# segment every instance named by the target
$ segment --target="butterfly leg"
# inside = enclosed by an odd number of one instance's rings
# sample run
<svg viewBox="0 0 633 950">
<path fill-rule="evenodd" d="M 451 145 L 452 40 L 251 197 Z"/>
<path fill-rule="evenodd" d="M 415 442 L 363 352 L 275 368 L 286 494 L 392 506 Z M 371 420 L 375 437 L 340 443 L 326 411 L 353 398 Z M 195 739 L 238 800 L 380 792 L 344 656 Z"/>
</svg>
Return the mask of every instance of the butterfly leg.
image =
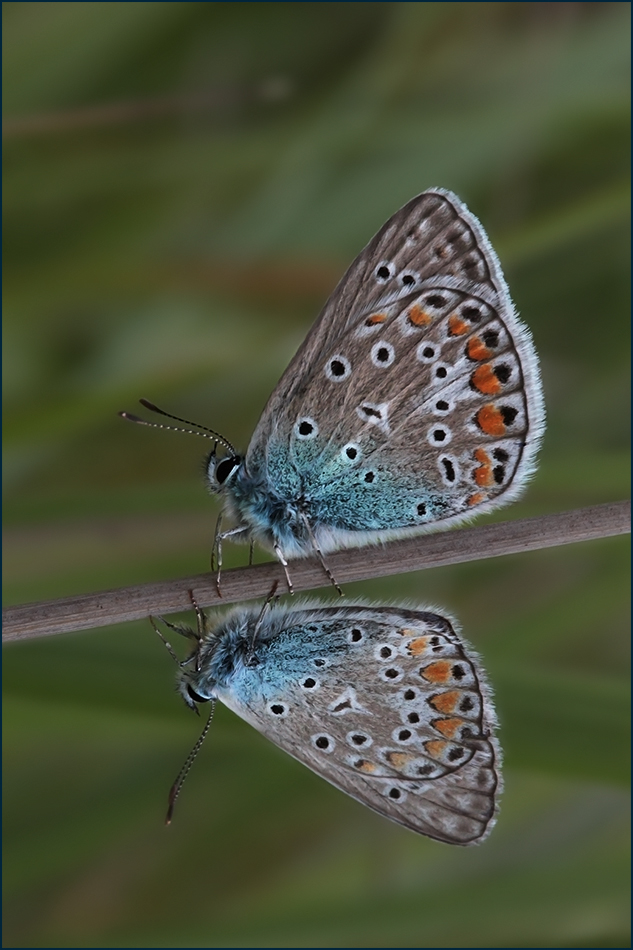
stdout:
<svg viewBox="0 0 633 950">
<path fill-rule="evenodd" d="M 199 644 L 202 640 L 202 636 L 204 632 L 204 626 L 200 626 L 201 622 L 204 625 L 204 618 L 200 609 L 194 601 L 192 592 L 190 590 L 190 595 L 196 611 L 200 616 L 198 619 L 198 633 L 194 632 L 191 628 L 183 624 L 174 624 L 162 617 L 157 618 L 168 627 L 180 635 L 188 639 L 196 640 Z M 190 662 L 190 657 L 182 662 L 176 654 L 171 645 L 163 635 L 157 626 L 155 618 L 150 615 L 149 619 L 153 628 L 167 649 L 172 658 L 182 666 Z"/>
<path fill-rule="evenodd" d="M 189 590 L 190 599 L 196 615 L 198 648 L 196 652 L 196 671 L 200 672 L 200 651 L 206 631 L 206 619 L 194 596 L 193 590 Z"/>
<path fill-rule="evenodd" d="M 222 522 L 222 514 L 220 513 L 217 518 L 215 526 L 210 562 L 211 572 L 214 572 L 216 568 L 216 553 L 219 557 L 220 534 L 221 534 L 220 530 Z"/>
<path fill-rule="evenodd" d="M 157 626 L 154 618 L 150 615 L 149 619 L 152 626 L 154 630 L 157 634 L 167 649 L 170 655 L 176 662 L 180 664 L 180 660 L 173 649 L 171 645 L 163 635 Z"/>
<path fill-rule="evenodd" d="M 290 595 L 294 595 L 294 589 L 288 568 L 288 564 L 279 546 L 275 543 L 274 547 L 274 551 L 283 568 Z"/>
<path fill-rule="evenodd" d="M 219 597 L 222 597 L 221 588 L 222 554 L 222 541 L 228 538 L 234 537 L 248 532 L 248 527 L 244 526 L 237 527 L 225 532 L 220 532 L 219 528 L 221 525 L 221 517 L 220 515 L 216 524 L 216 528 L 211 557 L 211 566 L 212 572 L 217 564 L 216 583 L 216 589 Z"/>
<path fill-rule="evenodd" d="M 188 590 L 190 599 L 196 615 L 197 627 L 197 637 L 198 641 L 202 640 L 204 636 L 206 628 L 205 619 L 204 615 L 195 598 L 193 590 Z"/>
<path fill-rule="evenodd" d="M 273 602 L 277 602 L 279 598 L 275 595 L 278 587 L 278 581 L 275 581 L 264 603 L 254 626 L 245 662 L 247 666 L 253 666 L 257 665 L 259 661 L 255 654 L 255 645 L 256 639 L 265 617 Z"/>
<path fill-rule="evenodd" d="M 331 572 L 317 543 L 308 518 L 303 512 L 301 516 L 311 540 L 314 550 L 321 565 L 326 575 L 341 597 L 343 596 L 343 592 Z"/>
</svg>

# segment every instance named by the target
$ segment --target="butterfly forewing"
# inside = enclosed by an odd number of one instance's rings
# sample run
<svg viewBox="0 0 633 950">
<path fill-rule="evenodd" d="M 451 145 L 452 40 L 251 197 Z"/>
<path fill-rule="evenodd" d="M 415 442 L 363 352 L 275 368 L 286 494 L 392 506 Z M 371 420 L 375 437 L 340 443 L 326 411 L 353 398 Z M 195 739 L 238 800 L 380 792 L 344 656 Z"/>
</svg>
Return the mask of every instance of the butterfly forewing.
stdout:
<svg viewBox="0 0 633 950">
<path fill-rule="evenodd" d="M 516 318 L 496 256 L 479 223 L 453 195 L 435 190 L 419 196 L 394 215 L 351 266 L 273 394 L 250 445 L 246 463 L 264 464 L 267 484 L 284 496 L 279 474 L 292 471 L 302 489 L 314 530 L 384 534 L 437 527 L 437 522 L 452 523 L 515 497 L 532 469 L 543 425 L 543 409 L 535 355 L 528 332 Z M 336 547 L 343 539 L 321 536 L 321 548 Z"/>
<path fill-rule="evenodd" d="M 420 286 L 421 280 L 431 280 L 444 275 L 461 283 L 465 280 L 496 292 L 500 284 L 506 289 L 495 257 L 491 273 L 487 259 L 491 250 L 483 229 L 455 196 L 439 188 L 424 193 L 411 200 L 391 217 L 350 266 L 332 294 L 277 386 L 267 405 L 251 444 L 270 435 L 272 422 L 295 391 L 302 388 L 306 370 L 313 365 L 317 354 L 327 353 L 354 323 L 356 316 L 381 301 Z M 413 285 L 408 281 L 411 276 L 417 282 Z"/>
<path fill-rule="evenodd" d="M 486 836 L 494 822 L 500 780 L 498 747 L 493 735 L 495 717 L 488 688 L 472 651 L 467 651 L 449 620 L 432 612 L 386 608 L 351 607 L 277 611 L 278 619 L 264 629 L 255 644 L 256 665 L 233 664 L 233 674 L 216 691 L 221 700 L 270 739 L 333 784 L 376 811 L 416 831 L 447 843 L 472 844 Z"/>
</svg>

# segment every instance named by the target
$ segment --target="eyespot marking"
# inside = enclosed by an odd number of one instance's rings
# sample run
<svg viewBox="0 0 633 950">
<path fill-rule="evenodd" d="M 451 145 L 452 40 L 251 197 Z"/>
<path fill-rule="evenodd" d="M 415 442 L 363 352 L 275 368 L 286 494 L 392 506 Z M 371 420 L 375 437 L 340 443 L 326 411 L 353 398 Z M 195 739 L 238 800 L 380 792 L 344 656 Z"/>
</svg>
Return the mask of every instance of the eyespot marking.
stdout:
<svg viewBox="0 0 633 950">
<path fill-rule="evenodd" d="M 354 762 L 354 767 L 363 772 L 367 774 L 371 774 L 376 771 L 377 766 L 369 760 L 363 759 L 359 759 Z"/>
<path fill-rule="evenodd" d="M 499 393 L 501 389 L 501 383 L 495 372 L 491 363 L 482 363 L 475 369 L 470 378 L 470 384 L 471 388 L 486 395 L 495 395 Z"/>
<path fill-rule="evenodd" d="M 475 414 L 474 421 L 485 434 L 493 436 L 501 436 L 505 434 L 506 426 L 501 410 L 492 403 L 484 406 Z"/>
<path fill-rule="evenodd" d="M 492 484 L 492 468 L 490 456 L 483 448 L 479 448 L 474 451 L 474 456 L 479 465 L 473 471 L 472 476 L 475 483 L 480 487 L 490 487 Z"/>
<path fill-rule="evenodd" d="M 432 445 L 440 445 L 444 446 L 449 444 L 452 439 L 452 431 L 445 425 L 438 425 L 431 427 L 427 434 L 427 441 Z"/>
<path fill-rule="evenodd" d="M 393 265 L 387 261 L 382 261 L 377 267 L 375 273 L 376 278 L 379 283 L 385 283 L 393 276 L 394 270 Z"/>
<path fill-rule="evenodd" d="M 395 352 L 394 348 L 390 343 L 383 341 L 379 341 L 371 347 L 371 360 L 374 366 L 381 368 L 386 368 L 392 365 L 395 359 Z"/>
<path fill-rule="evenodd" d="M 472 323 L 478 323 L 482 318 L 482 313 L 479 307 L 471 304 L 467 304 L 461 308 L 462 316 Z"/>
<path fill-rule="evenodd" d="M 360 458 L 362 454 L 361 448 L 358 443 L 350 442 L 345 445 L 341 450 L 341 456 L 345 462 L 354 462 Z"/>
<path fill-rule="evenodd" d="M 461 318 L 458 314 L 452 314 L 448 320 L 449 336 L 458 336 L 469 332 L 470 328 L 467 322 Z"/>
<path fill-rule="evenodd" d="M 397 683 L 403 678 L 404 672 L 400 667 L 391 666 L 386 669 L 382 669 L 379 674 L 380 678 L 389 683 Z"/>
<path fill-rule="evenodd" d="M 295 435 L 299 440 L 306 441 L 314 439 L 318 434 L 319 431 L 318 426 L 314 420 L 310 417 L 305 417 L 298 420 L 295 424 L 294 429 Z"/>
<path fill-rule="evenodd" d="M 379 325 L 383 323 L 387 320 L 387 313 L 380 312 L 371 315 L 366 319 L 364 324 L 366 327 L 370 327 Z"/>
<path fill-rule="evenodd" d="M 436 360 L 439 356 L 438 347 L 432 344 L 426 343 L 420 343 L 416 351 L 416 358 L 423 363 L 430 363 Z"/>
<path fill-rule="evenodd" d="M 356 730 L 347 733 L 346 739 L 349 745 L 350 745 L 354 748 L 369 748 L 373 742 L 372 737 L 366 733 Z"/>
<path fill-rule="evenodd" d="M 455 460 L 447 456 L 443 456 L 438 460 L 441 467 L 442 476 L 444 481 L 450 484 L 454 484 L 457 479 L 457 473 Z"/>
<path fill-rule="evenodd" d="M 337 382 L 341 382 L 348 378 L 351 372 L 351 363 L 343 354 L 338 354 L 326 362 L 325 371 L 325 375 L 330 381 Z"/>
<path fill-rule="evenodd" d="M 413 304 L 407 312 L 407 320 L 414 328 L 420 328 L 429 325 L 432 320 L 431 316 L 417 304 Z"/>
<path fill-rule="evenodd" d="M 336 743 L 332 736 L 326 733 L 319 733 L 311 736 L 311 744 L 319 751 L 329 754 L 335 750 Z"/>
<path fill-rule="evenodd" d="M 478 337 L 474 336 L 469 339 L 466 345 L 466 356 L 472 361 L 481 361 L 489 359 L 494 355 L 491 349 Z"/>
</svg>

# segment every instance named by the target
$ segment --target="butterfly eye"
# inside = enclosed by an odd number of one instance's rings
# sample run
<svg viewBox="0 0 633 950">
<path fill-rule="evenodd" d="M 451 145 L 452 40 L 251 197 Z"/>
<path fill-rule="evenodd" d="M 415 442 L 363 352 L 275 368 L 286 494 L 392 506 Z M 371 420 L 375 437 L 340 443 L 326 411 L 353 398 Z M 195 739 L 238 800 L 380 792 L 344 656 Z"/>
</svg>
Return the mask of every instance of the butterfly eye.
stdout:
<svg viewBox="0 0 633 950">
<path fill-rule="evenodd" d="M 215 470 L 215 478 L 219 484 L 223 484 L 237 467 L 239 467 L 242 459 L 238 456 L 233 456 L 221 460 L 218 464 Z"/>
<path fill-rule="evenodd" d="M 199 703 L 204 703 L 210 701 L 208 697 L 203 697 L 198 694 L 188 683 L 186 689 L 189 696 L 194 702 Z"/>
</svg>

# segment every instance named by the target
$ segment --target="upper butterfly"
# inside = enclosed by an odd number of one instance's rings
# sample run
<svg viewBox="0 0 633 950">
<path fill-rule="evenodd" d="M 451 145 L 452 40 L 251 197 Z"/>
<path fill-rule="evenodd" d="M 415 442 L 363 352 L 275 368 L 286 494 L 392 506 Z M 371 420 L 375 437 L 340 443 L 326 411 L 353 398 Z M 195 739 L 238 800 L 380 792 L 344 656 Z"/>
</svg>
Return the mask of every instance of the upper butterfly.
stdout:
<svg viewBox="0 0 633 950">
<path fill-rule="evenodd" d="M 255 540 L 274 550 L 284 565 L 290 559 L 445 528 L 516 499 L 535 467 L 536 455 L 544 429 L 544 409 L 538 362 L 529 330 L 518 320 L 497 258 L 479 221 L 453 193 L 433 188 L 415 198 L 392 216 L 348 269 L 271 396 L 243 458 L 231 450 L 219 460 L 214 450 L 208 461 L 207 476 L 211 490 L 220 494 L 237 527 L 219 536 Z"/>
</svg>

